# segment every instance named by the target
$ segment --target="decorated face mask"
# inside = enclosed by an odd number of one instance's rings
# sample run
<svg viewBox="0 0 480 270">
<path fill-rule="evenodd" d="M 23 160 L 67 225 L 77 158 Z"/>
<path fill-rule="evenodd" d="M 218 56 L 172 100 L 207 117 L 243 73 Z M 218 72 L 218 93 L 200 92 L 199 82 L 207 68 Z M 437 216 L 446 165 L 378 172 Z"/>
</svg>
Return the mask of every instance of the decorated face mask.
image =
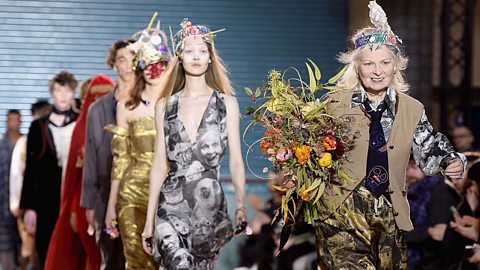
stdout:
<svg viewBox="0 0 480 270">
<path fill-rule="evenodd" d="M 168 49 L 166 36 L 164 32 L 160 30 L 160 25 L 158 22 L 156 28 L 150 31 L 150 26 L 141 32 L 140 36 L 136 42 L 128 46 L 135 54 L 132 64 L 132 69 L 135 70 L 139 69 L 144 70 L 150 66 L 150 70 L 149 72 L 153 79 L 153 74 L 159 76 L 163 72 L 163 68 L 169 61 L 171 57 Z M 154 17 L 152 17 L 151 24 L 154 19 Z"/>
</svg>

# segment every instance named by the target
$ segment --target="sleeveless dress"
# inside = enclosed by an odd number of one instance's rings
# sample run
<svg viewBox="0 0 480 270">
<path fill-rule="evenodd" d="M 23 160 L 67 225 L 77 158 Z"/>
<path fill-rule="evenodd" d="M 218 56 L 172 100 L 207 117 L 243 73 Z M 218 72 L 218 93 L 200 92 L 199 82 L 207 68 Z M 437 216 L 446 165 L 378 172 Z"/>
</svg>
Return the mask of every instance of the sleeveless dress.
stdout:
<svg viewBox="0 0 480 270">
<path fill-rule="evenodd" d="M 145 224 L 149 190 L 150 171 L 152 164 L 154 153 L 156 131 L 155 126 L 155 121 L 153 117 L 145 117 L 130 121 L 127 128 L 110 125 L 106 128 L 114 133 L 112 140 L 112 153 L 114 157 L 112 173 L 112 179 L 119 179 L 120 183 L 117 202 L 117 216 L 120 234 L 123 245 L 123 251 L 126 261 L 126 269 L 158 269 L 158 265 L 153 258 L 143 251 L 141 234 Z"/>
<path fill-rule="evenodd" d="M 189 269 L 204 270 L 213 269 L 220 248 L 228 242 L 233 236 L 232 224 L 227 212 L 227 206 L 223 190 L 219 182 L 220 165 L 225 153 L 227 145 L 226 114 L 225 98 L 223 94 L 214 90 L 203 114 L 195 139 L 191 142 L 179 115 L 179 92 L 172 96 L 169 100 L 165 114 L 164 129 L 168 160 L 170 171 L 161 189 L 155 229 L 155 259 L 161 263 L 160 269 L 176 270 L 181 269 Z"/>
</svg>

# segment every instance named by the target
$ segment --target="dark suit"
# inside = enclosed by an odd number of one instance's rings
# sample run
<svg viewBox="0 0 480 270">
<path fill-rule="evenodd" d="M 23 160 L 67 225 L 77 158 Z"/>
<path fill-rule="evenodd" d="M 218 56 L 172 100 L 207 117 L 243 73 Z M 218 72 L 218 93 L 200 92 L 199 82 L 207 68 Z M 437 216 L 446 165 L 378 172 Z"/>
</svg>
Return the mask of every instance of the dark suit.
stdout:
<svg viewBox="0 0 480 270">
<path fill-rule="evenodd" d="M 119 238 L 112 241 L 104 231 L 105 226 L 104 223 L 110 188 L 110 180 L 113 158 L 110 145 L 113 134 L 104 130 L 104 127 L 110 124 L 116 124 L 116 101 L 114 95 L 115 91 L 112 92 L 100 98 L 90 107 L 87 119 L 85 155 L 83 171 L 83 184 L 82 191 L 81 206 L 88 209 L 94 209 L 96 218 L 96 226 L 102 230 L 97 235 L 97 239 L 102 252 L 102 269 L 124 269 L 124 260 L 122 250 L 122 244 Z"/>
</svg>

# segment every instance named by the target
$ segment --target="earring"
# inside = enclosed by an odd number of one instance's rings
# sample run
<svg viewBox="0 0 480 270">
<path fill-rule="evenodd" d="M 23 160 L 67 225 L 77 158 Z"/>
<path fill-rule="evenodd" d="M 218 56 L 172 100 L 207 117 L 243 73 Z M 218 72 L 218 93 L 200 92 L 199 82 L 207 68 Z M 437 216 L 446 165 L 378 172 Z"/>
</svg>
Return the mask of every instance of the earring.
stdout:
<svg viewBox="0 0 480 270">
<path fill-rule="evenodd" d="M 211 63 L 211 59 L 210 60 L 209 58 L 208 63 Z"/>
</svg>

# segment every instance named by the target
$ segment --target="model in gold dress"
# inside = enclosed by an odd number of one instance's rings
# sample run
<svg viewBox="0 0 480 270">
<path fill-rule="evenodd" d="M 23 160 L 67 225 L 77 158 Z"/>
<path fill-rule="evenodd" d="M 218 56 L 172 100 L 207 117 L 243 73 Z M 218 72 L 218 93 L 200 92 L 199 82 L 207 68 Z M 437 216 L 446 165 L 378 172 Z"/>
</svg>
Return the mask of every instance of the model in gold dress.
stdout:
<svg viewBox="0 0 480 270">
<path fill-rule="evenodd" d="M 112 141 L 112 153 L 114 157 L 113 163 L 111 188 L 105 221 L 107 231 L 113 237 L 118 237 L 118 232 L 113 228 L 117 222 L 119 231 L 123 244 L 123 250 L 126 261 L 125 269 L 158 269 L 158 266 L 150 256 L 142 250 L 142 233 L 145 221 L 149 188 L 150 169 L 152 164 L 156 133 L 154 117 L 155 111 L 155 105 L 164 87 L 167 78 L 171 72 L 167 66 L 170 56 L 167 47 L 165 34 L 157 27 L 154 31 L 144 30 L 137 42 L 129 46 L 135 55 L 132 66 L 136 76 L 135 85 L 130 94 L 129 99 L 118 103 L 117 108 L 117 126 L 111 126 L 107 129 L 114 133 Z"/>
<path fill-rule="evenodd" d="M 154 117 L 144 117 L 133 120 L 129 122 L 127 128 L 121 127 L 108 127 L 114 134 L 112 141 L 112 152 L 114 156 L 114 162 L 112 178 L 120 180 L 116 206 L 118 223 L 121 234 L 128 269 L 158 269 L 156 263 L 145 252 L 141 252 L 142 242 L 141 234 L 143 229 L 147 206 L 149 181 L 150 170 L 152 162 L 156 135 Z"/>
</svg>

